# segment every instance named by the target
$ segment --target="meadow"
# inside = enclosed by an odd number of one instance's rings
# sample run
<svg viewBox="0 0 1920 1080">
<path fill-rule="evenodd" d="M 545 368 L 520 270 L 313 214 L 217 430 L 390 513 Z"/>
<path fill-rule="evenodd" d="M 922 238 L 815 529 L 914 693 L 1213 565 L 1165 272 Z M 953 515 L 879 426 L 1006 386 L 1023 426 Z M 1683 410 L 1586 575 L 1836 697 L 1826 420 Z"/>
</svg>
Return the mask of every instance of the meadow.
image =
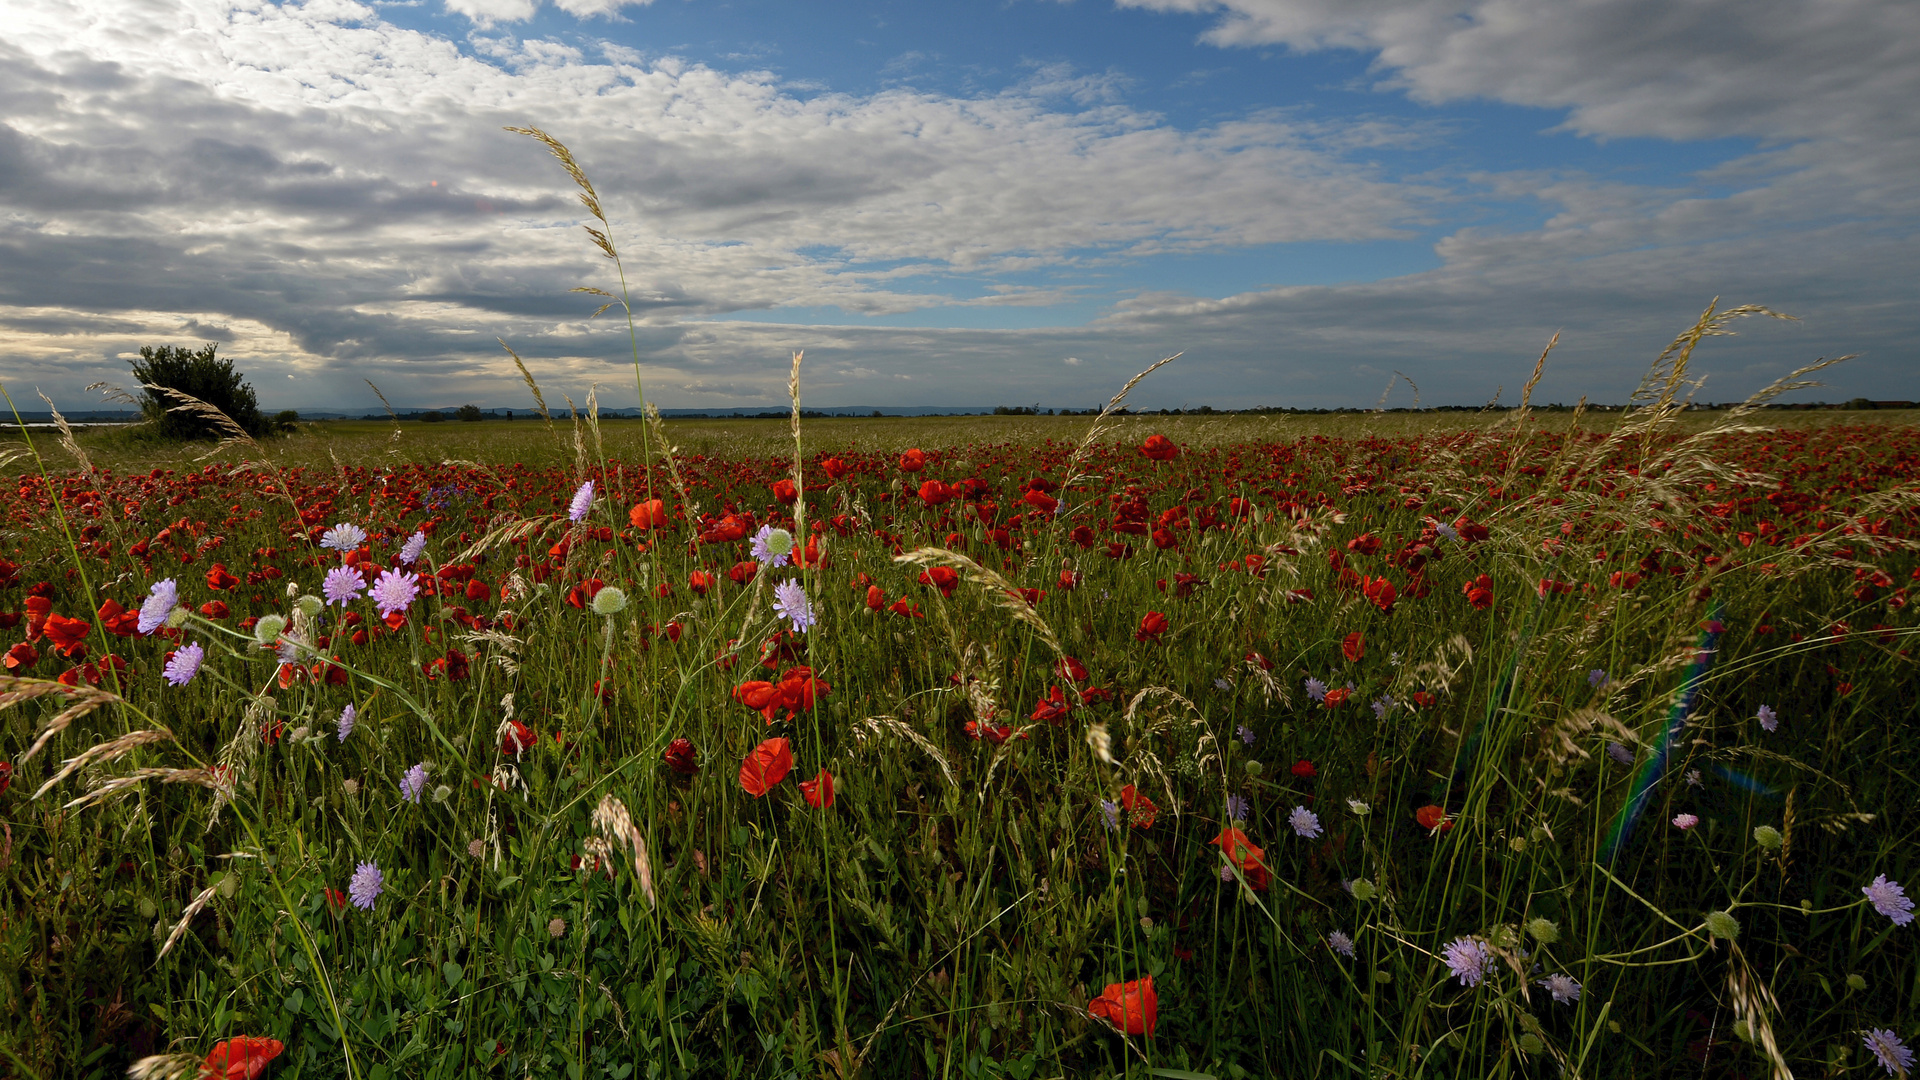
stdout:
<svg viewBox="0 0 1920 1080">
<path fill-rule="evenodd" d="M 1908 883 L 1915 878 L 1913 584 L 1920 576 L 1920 431 L 1909 414 L 1687 412 L 1682 395 L 1690 349 L 1719 326 L 1711 315 L 1677 341 L 1627 414 L 997 417 L 616 423 L 585 412 L 509 424 L 319 424 L 272 442 L 167 448 L 121 430 L 11 438 L 0 562 L 0 889 L 0 1069 L 15 1076 L 451 1077 L 1668 1076 L 1901 1075 L 1920 1009 Z"/>
</svg>

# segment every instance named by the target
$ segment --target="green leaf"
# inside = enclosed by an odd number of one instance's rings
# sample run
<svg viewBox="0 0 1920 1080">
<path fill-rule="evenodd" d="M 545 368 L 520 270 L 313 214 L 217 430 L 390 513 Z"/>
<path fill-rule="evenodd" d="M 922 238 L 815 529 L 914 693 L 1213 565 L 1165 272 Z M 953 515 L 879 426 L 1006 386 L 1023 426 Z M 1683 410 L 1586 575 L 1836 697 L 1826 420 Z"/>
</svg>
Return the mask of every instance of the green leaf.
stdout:
<svg viewBox="0 0 1920 1080">
<path fill-rule="evenodd" d="M 441 971 L 450 989 L 457 988 L 464 974 L 464 970 L 460 964 L 449 961 L 442 965 Z"/>
</svg>

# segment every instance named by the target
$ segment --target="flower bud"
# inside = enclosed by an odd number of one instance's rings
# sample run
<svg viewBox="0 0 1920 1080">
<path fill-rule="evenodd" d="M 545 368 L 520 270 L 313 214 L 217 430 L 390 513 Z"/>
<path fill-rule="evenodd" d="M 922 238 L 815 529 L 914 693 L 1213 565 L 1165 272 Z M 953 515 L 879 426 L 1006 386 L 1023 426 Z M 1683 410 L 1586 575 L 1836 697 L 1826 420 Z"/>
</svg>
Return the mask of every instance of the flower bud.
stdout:
<svg viewBox="0 0 1920 1080">
<path fill-rule="evenodd" d="M 1536 917 L 1528 922 L 1526 927 L 1528 934 L 1541 944 L 1548 945 L 1555 943 L 1559 939 L 1560 933 L 1557 923 L 1542 917 Z"/>
<path fill-rule="evenodd" d="M 1353 896 L 1358 900 L 1364 902 L 1372 899 L 1377 893 L 1376 887 L 1369 881 L 1363 878 L 1356 878 L 1350 884 L 1350 889 Z"/>
<path fill-rule="evenodd" d="M 316 617 L 324 610 L 325 604 L 323 598 L 308 593 L 298 598 L 293 605 L 295 609 L 311 618 Z"/>
<path fill-rule="evenodd" d="M 591 607 L 595 613 L 604 616 L 614 616 L 628 607 L 628 598 L 625 592 L 617 587 L 607 586 L 599 590 L 593 598 Z"/>
<path fill-rule="evenodd" d="M 1740 930 L 1739 922 L 1727 911 L 1715 911 L 1707 914 L 1704 919 L 1704 925 L 1713 937 L 1731 941 L 1737 938 Z"/>
<path fill-rule="evenodd" d="M 255 625 L 254 632 L 256 641 L 263 645 L 273 645 L 286 627 L 287 619 L 278 615 L 267 615 L 259 619 Z"/>
<path fill-rule="evenodd" d="M 1782 835 L 1777 829 L 1767 825 L 1762 825 L 1755 828 L 1753 832 L 1754 841 L 1767 850 L 1775 850 L 1781 847 L 1783 840 Z"/>
</svg>

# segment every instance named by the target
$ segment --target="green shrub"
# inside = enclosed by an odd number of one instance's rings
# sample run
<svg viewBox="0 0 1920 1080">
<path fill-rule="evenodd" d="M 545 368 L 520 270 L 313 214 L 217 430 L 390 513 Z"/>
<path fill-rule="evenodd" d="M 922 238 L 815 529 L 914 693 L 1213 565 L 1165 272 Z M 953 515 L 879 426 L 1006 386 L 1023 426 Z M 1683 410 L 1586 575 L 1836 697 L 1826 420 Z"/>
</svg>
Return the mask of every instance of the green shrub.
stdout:
<svg viewBox="0 0 1920 1080">
<path fill-rule="evenodd" d="M 133 377 L 146 389 L 141 409 L 161 437 L 178 440 L 216 439 L 233 433 L 214 416 L 165 391 L 172 390 L 189 396 L 221 412 L 239 429 L 256 438 L 268 434 L 276 426 L 259 411 L 255 391 L 232 366 L 232 361 L 216 357 L 217 345 L 211 343 L 196 351 L 174 346 L 142 347 L 140 360 L 131 363 Z"/>
</svg>

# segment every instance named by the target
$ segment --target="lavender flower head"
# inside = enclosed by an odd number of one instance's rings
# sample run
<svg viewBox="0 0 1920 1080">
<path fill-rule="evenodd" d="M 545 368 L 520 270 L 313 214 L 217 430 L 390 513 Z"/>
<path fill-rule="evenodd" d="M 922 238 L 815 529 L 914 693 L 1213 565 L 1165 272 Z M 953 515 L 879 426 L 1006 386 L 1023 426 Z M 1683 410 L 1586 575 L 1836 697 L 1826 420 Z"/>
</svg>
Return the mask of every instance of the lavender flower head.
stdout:
<svg viewBox="0 0 1920 1080">
<path fill-rule="evenodd" d="M 1691 830 L 1699 824 L 1699 819 L 1696 815 L 1689 813 L 1679 813 L 1672 820 L 1672 824 L 1682 830 Z"/>
<path fill-rule="evenodd" d="M 1549 992 L 1557 1004 L 1570 1004 L 1578 1001 L 1582 990 L 1581 984 L 1570 976 L 1556 972 L 1536 984 Z"/>
<path fill-rule="evenodd" d="M 1906 926 L 1914 921 L 1915 902 L 1906 896 L 1902 886 L 1881 874 L 1871 883 L 1861 888 L 1878 913 L 1889 918 L 1896 926 Z"/>
<path fill-rule="evenodd" d="M 170 578 L 155 582 L 150 588 L 149 595 L 140 608 L 137 629 L 142 636 L 150 635 L 163 625 L 178 602 L 178 588 L 175 580 Z"/>
<path fill-rule="evenodd" d="M 428 780 L 428 775 L 423 763 L 418 763 L 407 770 L 400 782 L 401 793 L 406 800 L 417 804 Z"/>
<path fill-rule="evenodd" d="M 383 891 L 383 874 L 374 862 L 364 862 L 357 865 L 356 869 L 349 882 L 349 898 L 354 905 L 363 910 L 371 910 L 377 898 Z"/>
<path fill-rule="evenodd" d="M 1903 1076 L 1908 1074 L 1914 1062 L 1914 1054 L 1891 1029 L 1872 1029 L 1863 1034 L 1863 1042 L 1890 1075 Z"/>
<path fill-rule="evenodd" d="M 1436 531 L 1443 537 L 1448 540 L 1454 542 L 1459 542 L 1459 535 L 1456 529 L 1448 523 L 1434 521 Z"/>
<path fill-rule="evenodd" d="M 1248 818 L 1249 805 L 1246 797 L 1236 794 L 1230 794 L 1226 801 L 1226 809 L 1229 820 L 1236 822 L 1244 821 Z"/>
<path fill-rule="evenodd" d="M 400 562 L 404 565 L 410 565 L 417 561 L 425 551 L 426 537 L 423 531 L 415 531 L 402 546 L 398 554 Z"/>
<path fill-rule="evenodd" d="M 777 615 L 788 620 L 794 633 L 803 633 L 818 621 L 801 584 L 796 581 L 785 581 L 775 586 L 774 610 Z"/>
<path fill-rule="evenodd" d="M 343 605 L 359 597 L 365 588 L 364 580 L 361 575 L 354 567 L 338 566 L 329 570 L 323 578 L 322 593 L 330 604 Z"/>
<path fill-rule="evenodd" d="M 1305 692 L 1310 699 L 1317 703 L 1323 702 L 1327 692 L 1326 684 L 1315 678 L 1309 677 L 1304 682 Z"/>
<path fill-rule="evenodd" d="M 175 687 L 184 686 L 195 677 L 204 660 L 204 648 L 196 641 L 178 649 L 163 667 L 163 676 L 168 683 Z"/>
<path fill-rule="evenodd" d="M 1442 957 L 1454 976 L 1465 987 L 1477 987 L 1494 969 L 1494 957 L 1485 944 L 1470 937 L 1459 937 L 1442 949 Z"/>
<path fill-rule="evenodd" d="M 1383 695 L 1372 703 L 1372 707 L 1377 719 L 1384 720 L 1395 704 L 1390 695 Z"/>
<path fill-rule="evenodd" d="M 587 516 L 593 502 L 595 486 L 594 480 L 587 480 L 573 495 L 569 508 L 569 521 L 576 523 L 583 521 Z"/>
<path fill-rule="evenodd" d="M 1607 749 L 1608 755 L 1618 763 L 1624 766 L 1633 766 L 1635 758 L 1634 753 L 1621 743 L 1617 742 L 1609 742 Z"/>
<path fill-rule="evenodd" d="M 371 596 L 382 619 L 392 612 L 405 612 L 419 593 L 416 575 L 410 572 L 389 569 L 382 572 L 373 585 Z"/>
<path fill-rule="evenodd" d="M 750 554 L 765 567 L 780 567 L 787 565 L 794 545 L 794 538 L 787 530 L 774 528 L 764 524 L 754 535 L 750 544 Z"/>
<path fill-rule="evenodd" d="M 320 544 L 322 548 L 343 552 L 354 550 L 366 541 L 367 535 L 364 530 L 353 524 L 344 522 L 335 524 L 323 534 Z"/>
<path fill-rule="evenodd" d="M 1110 800 L 1103 800 L 1101 805 L 1103 818 L 1109 831 L 1118 831 L 1119 809 L 1117 802 Z"/>
<path fill-rule="evenodd" d="M 1778 726 L 1777 713 L 1770 706 L 1763 704 L 1758 707 L 1756 718 L 1763 729 L 1769 733 L 1777 731 Z"/>
<path fill-rule="evenodd" d="M 1588 673 L 1588 682 L 1594 690 L 1604 689 L 1611 681 L 1609 674 L 1603 669 L 1595 668 Z"/>
<path fill-rule="evenodd" d="M 1342 931 L 1334 930 L 1327 937 L 1327 944 L 1334 952 L 1349 958 L 1354 958 L 1355 954 L 1353 943 L 1349 936 Z"/>
<path fill-rule="evenodd" d="M 1237 725 L 1236 733 L 1244 745 L 1251 746 L 1256 740 L 1256 736 L 1252 729 L 1244 725 Z"/>
<path fill-rule="evenodd" d="M 1306 839 L 1314 839 L 1321 835 L 1322 827 L 1317 815 L 1302 806 L 1296 806 L 1289 816 L 1289 823 L 1297 835 Z"/>
<path fill-rule="evenodd" d="M 337 724 L 337 738 L 338 742 L 344 742 L 355 726 L 357 715 L 355 708 L 352 704 L 348 704 L 342 711 Z"/>
</svg>

